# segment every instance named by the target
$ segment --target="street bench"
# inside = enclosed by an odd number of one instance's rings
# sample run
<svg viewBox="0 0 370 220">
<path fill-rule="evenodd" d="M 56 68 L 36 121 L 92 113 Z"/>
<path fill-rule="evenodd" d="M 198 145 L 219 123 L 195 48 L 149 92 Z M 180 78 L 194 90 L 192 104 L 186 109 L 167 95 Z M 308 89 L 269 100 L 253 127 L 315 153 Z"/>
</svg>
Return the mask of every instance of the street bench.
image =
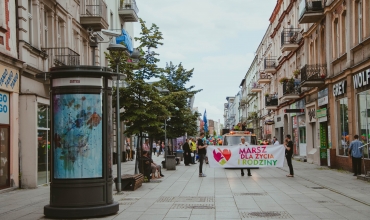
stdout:
<svg viewBox="0 0 370 220">
<path fill-rule="evenodd" d="M 144 175 L 140 173 L 141 174 L 130 175 L 132 174 L 125 174 L 121 176 L 121 189 L 124 191 L 133 191 L 137 189 L 142 186 L 142 184 L 144 181 Z M 117 185 L 117 178 L 115 178 L 114 181 Z"/>
</svg>

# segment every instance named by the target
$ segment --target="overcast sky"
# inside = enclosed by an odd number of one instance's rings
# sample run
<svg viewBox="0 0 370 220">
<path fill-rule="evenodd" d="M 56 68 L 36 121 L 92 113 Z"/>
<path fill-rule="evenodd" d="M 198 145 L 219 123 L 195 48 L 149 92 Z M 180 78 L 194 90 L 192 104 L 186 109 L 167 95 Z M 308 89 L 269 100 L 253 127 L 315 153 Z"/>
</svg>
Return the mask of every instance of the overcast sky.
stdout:
<svg viewBox="0 0 370 220">
<path fill-rule="evenodd" d="M 239 86 L 253 59 L 256 50 L 269 24 L 269 19 L 277 0 L 158 0 L 136 0 L 139 10 L 139 17 L 146 21 L 148 27 L 154 22 L 163 34 L 163 45 L 157 51 L 160 55 L 160 66 L 164 67 L 166 63 L 171 61 L 175 64 L 182 63 L 186 69 L 195 69 L 190 85 L 195 85 L 197 89 L 204 89 L 196 95 L 194 106 L 199 108 L 199 112 L 203 114 L 206 108 L 208 119 L 219 120 L 223 121 L 223 105 L 226 101 L 226 97 L 236 95 L 239 90 Z M 138 21 L 135 25 L 135 36 L 139 36 L 140 30 L 140 25 Z"/>
</svg>

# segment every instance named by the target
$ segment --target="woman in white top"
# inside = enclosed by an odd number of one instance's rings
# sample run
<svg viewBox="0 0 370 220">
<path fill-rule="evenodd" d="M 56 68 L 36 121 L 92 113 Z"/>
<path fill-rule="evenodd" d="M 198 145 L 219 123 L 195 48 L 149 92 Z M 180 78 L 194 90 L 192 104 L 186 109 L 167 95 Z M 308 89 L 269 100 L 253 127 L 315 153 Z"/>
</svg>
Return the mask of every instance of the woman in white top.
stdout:
<svg viewBox="0 0 370 220">
<path fill-rule="evenodd" d="M 241 137 L 241 143 L 238 145 L 246 146 L 251 145 L 249 143 L 245 141 L 245 137 Z M 248 174 L 248 176 L 252 176 L 251 173 L 250 168 L 247 168 Z M 244 176 L 244 170 L 245 169 L 241 168 L 241 176 Z"/>
<path fill-rule="evenodd" d="M 273 140 L 274 141 L 273 145 L 280 145 L 280 144 L 276 137 L 274 137 Z"/>
</svg>

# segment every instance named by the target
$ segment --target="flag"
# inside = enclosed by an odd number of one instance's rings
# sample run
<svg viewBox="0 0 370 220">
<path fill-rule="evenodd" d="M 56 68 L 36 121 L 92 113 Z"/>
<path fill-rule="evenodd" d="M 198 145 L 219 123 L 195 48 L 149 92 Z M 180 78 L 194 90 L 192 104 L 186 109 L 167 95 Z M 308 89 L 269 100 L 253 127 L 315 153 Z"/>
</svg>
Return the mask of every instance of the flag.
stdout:
<svg viewBox="0 0 370 220">
<path fill-rule="evenodd" d="M 207 132 L 208 132 L 208 124 L 206 110 L 205 111 L 203 117 L 204 127 L 204 131 Z"/>
</svg>

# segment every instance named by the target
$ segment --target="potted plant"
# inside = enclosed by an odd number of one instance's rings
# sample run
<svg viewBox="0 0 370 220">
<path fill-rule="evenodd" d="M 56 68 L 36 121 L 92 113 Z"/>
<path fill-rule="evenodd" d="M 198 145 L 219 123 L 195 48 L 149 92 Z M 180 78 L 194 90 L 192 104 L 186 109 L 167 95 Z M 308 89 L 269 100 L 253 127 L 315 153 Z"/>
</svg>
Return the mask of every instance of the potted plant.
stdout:
<svg viewBox="0 0 370 220">
<path fill-rule="evenodd" d="M 286 77 L 281 77 L 283 78 L 280 78 L 279 82 L 282 84 L 286 83 L 290 80 Z"/>
<path fill-rule="evenodd" d="M 265 93 L 265 97 L 268 97 L 270 94 L 269 93 Z"/>
<path fill-rule="evenodd" d="M 293 74 L 295 78 L 298 78 L 299 73 L 300 75 L 300 71 L 301 70 L 297 69 L 293 71 Z"/>
<path fill-rule="evenodd" d="M 321 73 L 320 76 L 323 80 L 326 76 L 324 73 Z"/>
</svg>

